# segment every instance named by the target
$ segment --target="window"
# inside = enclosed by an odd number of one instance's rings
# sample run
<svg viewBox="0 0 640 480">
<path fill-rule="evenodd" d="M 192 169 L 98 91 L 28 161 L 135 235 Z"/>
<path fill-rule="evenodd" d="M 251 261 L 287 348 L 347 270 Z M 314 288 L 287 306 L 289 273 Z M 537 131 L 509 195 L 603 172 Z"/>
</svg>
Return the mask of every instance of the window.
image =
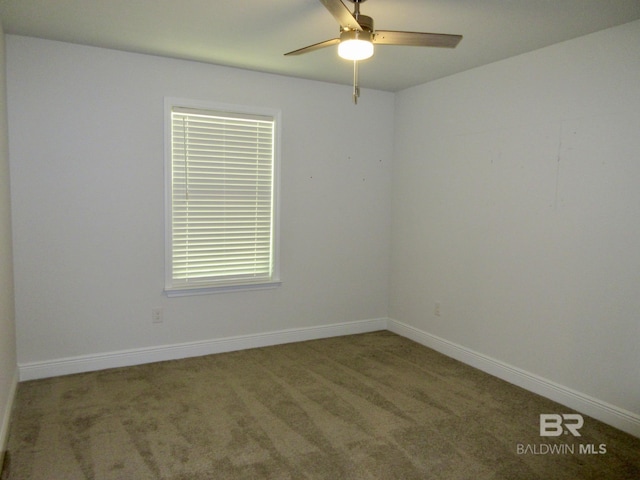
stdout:
<svg viewBox="0 0 640 480">
<path fill-rule="evenodd" d="M 273 287 L 279 284 L 277 264 L 276 222 L 277 190 L 277 159 L 276 146 L 277 112 L 251 111 L 243 107 L 215 106 L 211 108 L 196 107 L 192 102 L 168 99 L 166 107 L 168 120 L 167 150 L 167 236 L 166 293 L 171 296 L 247 288 Z"/>
</svg>

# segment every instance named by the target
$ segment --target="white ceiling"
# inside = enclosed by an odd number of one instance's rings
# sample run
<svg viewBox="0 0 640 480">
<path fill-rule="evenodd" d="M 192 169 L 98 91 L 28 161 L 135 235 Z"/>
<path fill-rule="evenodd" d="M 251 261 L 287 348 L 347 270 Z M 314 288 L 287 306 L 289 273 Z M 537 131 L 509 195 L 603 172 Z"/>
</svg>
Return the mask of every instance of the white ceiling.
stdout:
<svg viewBox="0 0 640 480">
<path fill-rule="evenodd" d="M 337 57 L 336 46 L 299 56 L 283 57 L 286 52 L 338 36 L 338 24 L 318 0 L 0 0 L 0 13 L 5 33 L 31 36 L 62 41 L 205 62 L 349 85 L 352 80 L 352 64 Z M 640 0 L 369 0 L 361 6 L 361 12 L 373 17 L 379 29 L 461 34 L 465 37 L 456 49 L 392 46 L 377 46 L 375 56 L 361 64 L 360 81 L 361 87 L 395 91 L 593 32 L 632 21 L 640 18 Z"/>
</svg>

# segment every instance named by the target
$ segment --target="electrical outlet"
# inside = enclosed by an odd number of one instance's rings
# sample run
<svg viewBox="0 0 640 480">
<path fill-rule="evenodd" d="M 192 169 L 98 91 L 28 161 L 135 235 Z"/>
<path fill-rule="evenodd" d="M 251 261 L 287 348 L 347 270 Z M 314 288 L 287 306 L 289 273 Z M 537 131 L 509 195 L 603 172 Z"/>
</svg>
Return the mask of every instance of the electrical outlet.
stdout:
<svg viewBox="0 0 640 480">
<path fill-rule="evenodd" d="M 156 324 L 163 323 L 163 309 L 158 307 L 159 308 L 153 308 L 152 311 L 152 323 Z"/>
<path fill-rule="evenodd" d="M 434 308 L 434 315 L 437 316 L 441 316 L 441 306 L 440 302 L 436 302 Z"/>
</svg>

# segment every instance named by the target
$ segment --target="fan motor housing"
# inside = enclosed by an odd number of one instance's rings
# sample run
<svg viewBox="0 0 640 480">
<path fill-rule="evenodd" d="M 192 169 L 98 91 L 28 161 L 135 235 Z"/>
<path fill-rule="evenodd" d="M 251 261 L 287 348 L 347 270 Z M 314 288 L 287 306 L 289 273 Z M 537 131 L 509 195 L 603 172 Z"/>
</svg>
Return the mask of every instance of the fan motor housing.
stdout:
<svg viewBox="0 0 640 480">
<path fill-rule="evenodd" d="M 365 15 L 361 14 L 355 17 L 359 25 L 362 27 L 363 31 L 373 33 L 374 29 L 374 21 L 372 17 Z M 349 28 L 346 27 L 341 30 L 344 31 L 349 31 Z"/>
</svg>

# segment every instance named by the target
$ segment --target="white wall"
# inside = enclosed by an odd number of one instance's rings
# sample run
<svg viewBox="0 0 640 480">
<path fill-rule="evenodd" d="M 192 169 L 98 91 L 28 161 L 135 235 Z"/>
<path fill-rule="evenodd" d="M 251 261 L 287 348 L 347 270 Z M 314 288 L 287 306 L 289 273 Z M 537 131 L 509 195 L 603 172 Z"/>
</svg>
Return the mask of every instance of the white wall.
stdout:
<svg viewBox="0 0 640 480">
<path fill-rule="evenodd" d="M 12 194 L 13 203 L 18 359 L 21 365 L 120 351 L 386 317 L 389 268 L 390 187 L 393 126 L 393 93 L 364 91 L 359 106 L 352 106 L 349 87 L 283 77 L 203 64 L 8 35 L 7 48 Z M 281 207 L 281 276 L 284 285 L 278 289 L 169 299 L 162 295 L 164 274 L 163 175 L 163 100 L 167 96 L 276 108 L 282 110 Z M 164 325 L 151 324 L 151 308 L 164 307 Z"/>
<path fill-rule="evenodd" d="M 12 36 L 7 37 L 8 84 L 18 357 L 21 366 L 55 363 L 66 359 L 291 329 L 321 327 L 341 322 L 389 317 L 420 331 L 640 417 L 639 349 L 640 195 L 640 86 L 639 21 L 406 90 L 394 95 L 366 90 L 357 108 L 350 104 L 350 88 L 208 65 Z M 283 113 L 281 249 L 283 287 L 273 290 L 169 299 L 163 296 L 163 96 L 181 97 L 280 108 Z M 165 308 L 165 324 L 151 325 L 151 307 Z M 441 303 L 441 316 L 434 316 L 434 303 Z"/>
<path fill-rule="evenodd" d="M 8 426 L 15 389 L 18 379 L 17 374 L 14 300 L 12 248 L 9 169 L 6 104 L 5 44 L 1 26 L 0 27 L 0 470 L 2 469 L 3 455 L 8 433 Z"/>
<path fill-rule="evenodd" d="M 396 96 L 396 109 L 392 223 L 392 262 L 390 317 L 411 327 L 639 416 L 640 412 L 640 108 L 640 22 L 634 22 L 403 91 Z M 434 315 L 435 302 L 441 303 L 441 316 Z"/>
</svg>

